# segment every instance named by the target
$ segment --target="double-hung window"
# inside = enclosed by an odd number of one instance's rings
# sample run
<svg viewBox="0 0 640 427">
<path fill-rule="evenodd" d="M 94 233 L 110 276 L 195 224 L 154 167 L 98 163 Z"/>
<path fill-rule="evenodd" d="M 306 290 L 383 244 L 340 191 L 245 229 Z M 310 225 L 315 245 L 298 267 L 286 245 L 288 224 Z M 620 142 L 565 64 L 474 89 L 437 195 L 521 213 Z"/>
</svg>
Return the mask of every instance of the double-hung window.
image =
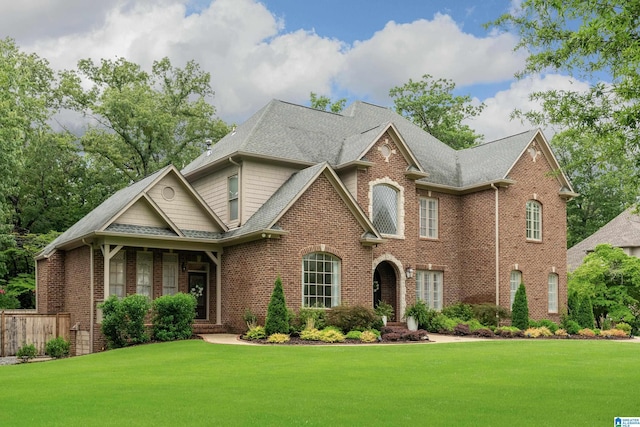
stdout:
<svg viewBox="0 0 640 427">
<path fill-rule="evenodd" d="M 441 310 L 443 305 L 443 271 L 438 271 L 418 270 L 416 273 L 416 300 L 421 300 L 425 302 L 427 306 L 435 310 Z"/>
<path fill-rule="evenodd" d="M 340 259 L 328 253 L 320 252 L 315 252 L 303 256 L 302 274 L 303 272 L 302 283 L 303 287 L 302 291 L 303 299 L 302 303 L 304 307 L 333 307 L 340 304 L 340 285 L 341 279 L 340 266 Z"/>
<path fill-rule="evenodd" d="M 529 200 L 526 205 L 526 237 L 528 240 L 541 241 L 542 239 L 542 207 L 540 203 L 534 200 Z"/>
<path fill-rule="evenodd" d="M 548 277 L 548 313 L 558 313 L 558 274 L 551 273 Z"/>
<path fill-rule="evenodd" d="M 153 252 L 138 252 L 136 259 L 136 293 L 151 298 L 152 294 L 153 256 Z"/>
<path fill-rule="evenodd" d="M 173 295 L 177 293 L 178 287 L 178 255 L 174 253 L 164 253 L 162 262 L 163 270 L 163 295 Z"/>
<path fill-rule="evenodd" d="M 120 298 L 125 297 L 125 251 L 121 249 L 118 253 L 111 257 L 109 264 L 109 295 L 115 295 Z"/>
<path fill-rule="evenodd" d="M 510 307 L 512 307 L 514 302 L 515 296 L 516 293 L 519 287 L 522 282 L 522 274 L 521 272 L 517 270 L 512 270 L 510 276 Z"/>
<path fill-rule="evenodd" d="M 434 198 L 420 198 L 420 205 L 419 219 L 420 223 L 420 237 L 432 238 L 434 239 L 438 238 L 438 200 Z"/>
</svg>

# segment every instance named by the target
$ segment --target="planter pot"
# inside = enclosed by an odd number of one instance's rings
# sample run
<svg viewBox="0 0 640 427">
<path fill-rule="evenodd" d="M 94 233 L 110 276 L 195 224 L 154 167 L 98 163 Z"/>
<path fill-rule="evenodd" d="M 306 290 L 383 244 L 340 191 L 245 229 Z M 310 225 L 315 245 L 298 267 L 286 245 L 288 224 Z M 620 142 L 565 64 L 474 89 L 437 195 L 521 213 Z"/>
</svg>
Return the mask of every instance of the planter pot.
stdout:
<svg viewBox="0 0 640 427">
<path fill-rule="evenodd" d="M 416 319 L 414 317 L 410 316 L 408 317 L 407 318 L 407 328 L 411 331 L 417 331 L 418 329 L 418 323 Z"/>
<path fill-rule="evenodd" d="M 380 316 L 382 317 L 383 325 L 386 326 L 387 324 L 387 316 L 383 315 L 384 316 Z"/>
</svg>

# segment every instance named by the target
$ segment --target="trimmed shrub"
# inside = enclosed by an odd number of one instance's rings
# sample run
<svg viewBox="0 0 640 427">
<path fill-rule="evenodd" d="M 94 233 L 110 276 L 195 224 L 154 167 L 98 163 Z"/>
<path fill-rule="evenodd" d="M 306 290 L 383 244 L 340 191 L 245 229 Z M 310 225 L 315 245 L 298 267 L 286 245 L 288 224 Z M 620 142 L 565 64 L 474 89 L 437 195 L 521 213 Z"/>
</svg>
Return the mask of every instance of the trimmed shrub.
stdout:
<svg viewBox="0 0 640 427">
<path fill-rule="evenodd" d="M 438 315 L 437 319 L 441 327 L 437 331 L 433 331 L 426 329 L 431 332 L 453 333 L 456 326 L 461 323 L 459 319 L 452 319 L 447 317 L 443 315 Z"/>
<path fill-rule="evenodd" d="M 476 319 L 471 319 L 471 320 L 464 322 L 464 323 L 468 325 L 471 332 L 473 332 L 479 329 L 481 329 L 485 327 Z"/>
<path fill-rule="evenodd" d="M 324 342 L 334 343 L 335 342 L 345 342 L 345 336 L 339 331 L 332 328 L 326 328 L 320 332 L 320 340 Z"/>
<path fill-rule="evenodd" d="M 592 329 L 588 328 L 584 328 L 578 331 L 578 335 L 588 337 L 595 337 L 596 334 L 595 333 Z"/>
<path fill-rule="evenodd" d="M 460 324 L 456 325 L 453 331 L 454 335 L 460 336 L 464 336 L 472 334 L 471 333 L 471 329 L 470 331 L 469 325 L 462 323 L 458 323 Z"/>
<path fill-rule="evenodd" d="M 565 322 L 564 328 L 568 334 L 573 335 L 577 334 L 581 328 L 580 329 L 580 325 L 577 322 L 572 320 L 569 320 Z"/>
<path fill-rule="evenodd" d="M 480 337 L 495 337 L 495 336 L 494 332 L 487 328 L 482 328 L 475 330 L 473 333 L 473 335 Z"/>
<path fill-rule="evenodd" d="M 267 342 L 272 343 L 282 343 L 289 342 L 291 337 L 287 334 L 279 333 L 273 333 L 275 334 L 271 334 L 267 339 Z"/>
<path fill-rule="evenodd" d="M 529 318 L 528 323 L 528 327 L 531 328 L 536 328 L 540 326 L 538 322 L 535 319 Z"/>
<path fill-rule="evenodd" d="M 470 321 L 474 317 L 474 313 L 471 305 L 462 303 L 458 303 L 446 307 L 442 309 L 442 314 L 448 317 L 453 318 L 458 318 L 464 321 Z"/>
<path fill-rule="evenodd" d="M 478 304 L 472 305 L 473 314 L 473 318 L 477 319 L 482 324 L 486 326 L 490 326 L 497 327 L 500 321 L 504 319 L 508 319 L 510 315 L 509 311 L 503 307 L 494 304 L 488 303 Z"/>
<path fill-rule="evenodd" d="M 326 312 L 324 309 L 314 308 L 301 308 L 295 318 L 295 326 L 300 330 L 304 329 L 308 324 L 309 321 L 313 321 L 314 328 L 323 329 L 326 327 Z"/>
<path fill-rule="evenodd" d="M 407 331 L 401 335 L 401 339 L 407 341 L 418 341 L 427 340 L 428 338 L 427 331 L 420 329 L 416 331 Z"/>
<path fill-rule="evenodd" d="M 257 340 L 266 338 L 266 335 L 265 330 L 263 326 L 254 326 L 251 328 L 245 333 L 244 338 L 250 340 Z"/>
<path fill-rule="evenodd" d="M 534 327 L 535 328 L 529 328 L 524 331 L 524 336 L 528 338 L 537 338 L 541 335 L 539 329 Z"/>
<path fill-rule="evenodd" d="M 345 305 L 341 305 L 331 309 L 326 315 L 326 323 L 331 326 L 335 326 L 344 333 L 354 330 L 364 331 L 375 327 L 382 323 L 379 317 L 372 308 L 367 307 L 360 305 L 351 306 Z"/>
<path fill-rule="evenodd" d="M 361 340 L 362 334 L 364 332 L 358 331 L 352 331 L 354 330 L 350 331 L 346 334 L 346 338 L 349 339 Z"/>
<path fill-rule="evenodd" d="M 23 344 L 23 346 L 18 349 L 16 355 L 16 357 L 21 359 L 25 362 L 36 357 L 37 357 L 37 350 L 34 344 Z"/>
<path fill-rule="evenodd" d="M 193 324 L 195 317 L 196 303 L 196 298 L 191 294 L 178 293 L 174 295 L 168 295 L 162 296 L 153 301 L 153 309 L 154 315 L 152 320 L 154 337 L 160 341 L 170 341 L 190 338 L 193 333 Z"/>
<path fill-rule="evenodd" d="M 57 359 L 64 357 L 68 357 L 70 353 L 70 343 L 60 336 L 56 338 L 48 341 L 45 346 L 45 354 Z"/>
<path fill-rule="evenodd" d="M 554 334 L 555 336 L 566 337 L 569 335 L 565 329 L 557 329 L 555 333 Z"/>
<path fill-rule="evenodd" d="M 558 330 L 559 326 L 554 322 L 550 320 L 546 319 L 543 319 L 538 322 L 539 327 L 545 327 L 550 330 L 550 331 L 553 335 Z"/>
<path fill-rule="evenodd" d="M 369 330 L 361 332 L 360 341 L 368 343 L 375 342 L 378 340 L 378 335 L 377 335 L 372 331 Z"/>
<path fill-rule="evenodd" d="M 387 341 L 397 341 L 401 340 L 402 335 L 399 333 L 395 332 L 391 332 L 382 335 L 382 338 Z"/>
<path fill-rule="evenodd" d="M 515 295 L 513 304 L 512 309 L 511 320 L 511 324 L 519 329 L 524 330 L 528 328 L 529 322 L 529 315 L 525 284 L 521 283 Z"/>
<path fill-rule="evenodd" d="M 300 332 L 300 339 L 305 340 L 315 341 L 319 341 L 321 338 L 321 331 L 315 328 L 306 328 Z"/>
<path fill-rule="evenodd" d="M 610 330 L 605 330 L 601 331 L 600 335 L 607 338 L 624 338 L 628 337 L 628 334 L 624 331 L 620 329 L 608 329 Z"/>
<path fill-rule="evenodd" d="M 521 331 L 517 328 L 513 326 L 503 326 L 495 329 L 494 333 L 499 336 L 507 338 L 510 338 L 518 336 Z"/>
<path fill-rule="evenodd" d="M 282 282 L 280 277 L 278 277 L 275 282 L 274 290 L 271 295 L 270 301 L 268 306 L 265 324 L 265 333 L 270 336 L 274 334 L 288 334 L 290 329 L 289 324 L 288 313 L 286 305 L 285 298 L 282 286 Z"/>
<path fill-rule="evenodd" d="M 546 337 L 550 337 L 554 335 L 554 333 L 548 328 L 544 326 L 540 326 L 538 329 L 540 333 L 540 336 Z"/>
<path fill-rule="evenodd" d="M 628 323 L 622 322 L 616 324 L 614 329 L 617 329 L 625 332 L 627 334 L 625 335 L 630 335 L 632 330 L 631 326 Z"/>
<path fill-rule="evenodd" d="M 579 324 L 581 328 L 594 328 L 595 321 L 591 299 L 588 295 L 582 295 L 579 300 L 579 303 L 577 313 L 574 317 L 574 320 Z"/>
<path fill-rule="evenodd" d="M 101 327 L 102 332 L 105 336 L 109 348 L 118 348 L 134 344 L 148 342 L 150 338 L 145 329 L 144 322 L 145 317 L 150 310 L 151 304 L 146 296 L 134 294 L 121 299 L 114 295 L 112 295 L 99 306 L 103 311 L 103 319 Z"/>
</svg>

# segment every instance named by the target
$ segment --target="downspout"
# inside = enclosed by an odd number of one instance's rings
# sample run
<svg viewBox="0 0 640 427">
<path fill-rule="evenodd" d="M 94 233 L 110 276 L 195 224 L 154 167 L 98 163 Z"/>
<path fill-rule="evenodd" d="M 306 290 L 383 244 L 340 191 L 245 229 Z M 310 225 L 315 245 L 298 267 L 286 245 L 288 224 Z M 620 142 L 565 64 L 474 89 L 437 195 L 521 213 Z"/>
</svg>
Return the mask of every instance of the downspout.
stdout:
<svg viewBox="0 0 640 427">
<path fill-rule="evenodd" d="M 496 302 L 495 301 L 496 306 L 499 306 L 499 258 L 500 254 L 499 243 L 499 190 L 497 186 L 493 183 L 491 183 L 491 188 L 495 189 L 495 216 L 494 220 L 495 226 L 495 280 Z"/>
<path fill-rule="evenodd" d="M 85 239 L 82 239 L 82 241 L 85 245 L 89 246 L 90 252 L 90 343 L 89 352 L 93 354 L 94 348 L 94 319 L 95 315 L 94 310 L 94 266 L 93 247 L 91 243 L 86 243 Z"/>
</svg>

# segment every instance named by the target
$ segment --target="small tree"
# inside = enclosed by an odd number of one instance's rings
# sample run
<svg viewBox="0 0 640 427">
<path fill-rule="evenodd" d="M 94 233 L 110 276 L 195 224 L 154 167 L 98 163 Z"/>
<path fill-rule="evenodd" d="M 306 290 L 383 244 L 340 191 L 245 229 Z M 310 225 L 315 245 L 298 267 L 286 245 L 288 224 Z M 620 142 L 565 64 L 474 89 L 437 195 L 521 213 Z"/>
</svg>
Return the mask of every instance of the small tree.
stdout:
<svg viewBox="0 0 640 427">
<path fill-rule="evenodd" d="M 529 322 L 529 316 L 528 305 L 525 286 L 524 283 L 521 283 L 515 295 L 512 310 L 512 326 L 516 327 L 519 329 L 524 330 L 528 328 Z"/>
<path fill-rule="evenodd" d="M 579 324 L 581 328 L 593 328 L 595 321 L 591 299 L 588 295 L 581 295 L 579 299 L 579 303 L 576 314 L 574 320 Z"/>
<path fill-rule="evenodd" d="M 265 324 L 265 331 L 267 335 L 271 335 L 275 333 L 289 334 L 289 328 L 288 313 L 286 305 L 285 298 L 282 286 L 282 282 L 280 277 L 278 277 L 275 282 L 274 290 L 271 295 L 267 311 L 267 314 Z"/>
</svg>

